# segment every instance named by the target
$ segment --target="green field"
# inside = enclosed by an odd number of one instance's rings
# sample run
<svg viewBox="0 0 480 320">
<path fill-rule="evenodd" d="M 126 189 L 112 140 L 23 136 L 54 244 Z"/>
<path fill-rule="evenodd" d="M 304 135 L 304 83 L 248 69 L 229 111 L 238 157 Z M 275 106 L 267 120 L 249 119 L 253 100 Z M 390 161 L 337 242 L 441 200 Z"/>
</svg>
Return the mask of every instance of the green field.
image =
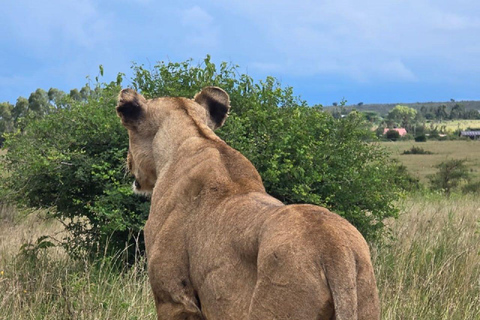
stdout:
<svg viewBox="0 0 480 320">
<path fill-rule="evenodd" d="M 391 152 L 393 157 L 397 159 L 404 164 L 412 175 L 419 178 L 421 182 L 428 182 L 427 175 L 435 173 L 437 170 L 434 166 L 446 160 L 453 159 L 467 159 L 466 164 L 470 170 L 474 179 L 480 178 L 480 141 L 466 140 L 459 141 L 435 141 L 419 142 L 409 141 L 383 142 L 379 143 Z M 424 154 L 402 155 L 401 153 L 412 148 L 412 146 L 420 147 L 427 151 L 434 153 L 432 154 Z"/>
</svg>

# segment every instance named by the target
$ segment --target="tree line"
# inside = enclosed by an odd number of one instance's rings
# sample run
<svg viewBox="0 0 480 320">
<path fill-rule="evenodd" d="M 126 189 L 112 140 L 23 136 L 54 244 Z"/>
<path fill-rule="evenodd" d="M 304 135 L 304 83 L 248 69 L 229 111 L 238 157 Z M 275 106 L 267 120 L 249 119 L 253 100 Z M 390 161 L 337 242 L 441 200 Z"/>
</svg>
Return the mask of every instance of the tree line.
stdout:
<svg viewBox="0 0 480 320">
<path fill-rule="evenodd" d="M 9 102 L 4 102 L 0 103 L 0 148 L 5 140 L 4 134 L 13 132 L 16 130 L 23 130 L 26 125 L 27 121 L 38 119 L 58 110 L 70 108 L 74 102 L 86 102 L 91 98 L 99 95 L 100 88 L 91 89 L 90 85 L 87 84 L 79 90 L 74 88 L 68 93 L 55 88 L 50 88 L 47 92 L 43 89 L 39 88 L 30 94 L 28 98 L 23 97 L 19 97 L 14 105 Z"/>
<path fill-rule="evenodd" d="M 432 106 L 428 107 L 424 106 L 420 107 L 419 111 L 419 115 L 427 120 L 446 120 L 469 119 L 480 119 L 480 111 L 473 109 L 466 109 L 464 105 L 457 103 L 448 110 L 447 106 L 443 104 L 435 107 Z"/>
<path fill-rule="evenodd" d="M 459 108 L 465 109 L 464 117 L 475 119 L 475 111 L 480 111 L 480 101 L 457 101 L 451 98 L 450 101 L 440 102 L 427 102 L 405 103 L 383 104 L 373 104 L 359 103 L 355 105 L 349 105 L 340 103 L 336 103 L 336 106 L 326 106 L 326 110 L 333 109 L 331 110 L 337 109 L 343 114 L 348 114 L 349 111 L 356 110 L 362 112 L 372 112 L 382 117 L 386 116 L 388 112 L 398 105 L 402 105 L 416 110 L 428 120 L 448 120 L 452 109 L 461 107 Z M 458 115 L 454 112 L 453 116 L 458 118 L 456 119 L 461 119 L 463 115 Z M 445 113 L 441 111 L 442 109 L 446 112 Z M 440 116 L 439 119 L 435 117 Z"/>
</svg>

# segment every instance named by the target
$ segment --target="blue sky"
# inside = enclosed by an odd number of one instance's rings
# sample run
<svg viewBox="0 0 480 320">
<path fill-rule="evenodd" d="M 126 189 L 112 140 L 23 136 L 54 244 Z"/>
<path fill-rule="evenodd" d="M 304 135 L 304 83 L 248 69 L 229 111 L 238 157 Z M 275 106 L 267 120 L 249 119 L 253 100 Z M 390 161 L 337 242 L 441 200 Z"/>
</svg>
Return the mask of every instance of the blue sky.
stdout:
<svg viewBox="0 0 480 320">
<path fill-rule="evenodd" d="M 18 96 L 27 96 L 37 88 L 47 89 L 54 87 L 67 91 L 85 85 L 87 76 L 93 78 L 98 75 L 98 65 L 104 65 L 105 81 L 114 80 L 118 71 L 129 75 L 132 62 L 152 66 L 158 61 L 180 62 L 190 58 L 199 64 L 208 53 L 215 62 L 227 61 L 239 65 L 241 71 L 259 80 L 271 75 L 279 79 L 283 85 L 293 86 L 295 93 L 311 104 L 330 104 L 345 98 L 349 104 L 443 101 L 450 100 L 480 100 L 480 0 L 382 0 L 360 1 L 353 0 L 307 1 L 259 0 L 201 1 L 107 0 L 54 0 L 44 1 L 22 0 L 0 0 L 3 15 L 0 21 L 0 101 L 15 102 Z"/>
</svg>

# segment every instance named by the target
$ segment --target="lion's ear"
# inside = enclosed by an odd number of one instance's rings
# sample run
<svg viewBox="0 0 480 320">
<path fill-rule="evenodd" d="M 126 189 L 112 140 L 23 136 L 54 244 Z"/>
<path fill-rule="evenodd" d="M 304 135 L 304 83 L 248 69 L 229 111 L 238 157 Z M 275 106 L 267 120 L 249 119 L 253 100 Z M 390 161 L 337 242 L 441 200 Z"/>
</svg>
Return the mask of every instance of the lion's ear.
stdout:
<svg viewBox="0 0 480 320">
<path fill-rule="evenodd" d="M 229 96 L 224 90 L 218 87 L 210 86 L 204 88 L 201 92 L 197 93 L 194 98 L 195 102 L 203 106 L 207 111 L 209 116 L 207 121 L 207 125 L 213 130 L 214 130 L 222 126 L 227 118 L 230 107 L 230 103 Z"/>
<path fill-rule="evenodd" d="M 146 102 L 145 98 L 134 90 L 126 88 L 121 91 L 118 97 L 118 101 L 116 109 L 118 116 L 122 119 L 122 123 L 126 128 L 130 129 L 134 129 L 138 126 L 139 121 L 144 115 L 146 106 Z"/>
</svg>

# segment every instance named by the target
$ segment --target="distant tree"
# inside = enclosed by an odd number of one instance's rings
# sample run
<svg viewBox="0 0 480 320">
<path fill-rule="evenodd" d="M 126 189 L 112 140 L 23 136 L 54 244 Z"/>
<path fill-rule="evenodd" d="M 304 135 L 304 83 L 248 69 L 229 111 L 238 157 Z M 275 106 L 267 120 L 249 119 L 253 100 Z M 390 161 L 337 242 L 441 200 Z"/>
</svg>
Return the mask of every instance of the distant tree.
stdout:
<svg viewBox="0 0 480 320">
<path fill-rule="evenodd" d="M 406 106 L 398 105 L 396 107 L 391 110 L 390 111 L 387 116 L 390 120 L 394 121 L 399 124 L 403 127 L 407 129 L 407 131 L 411 131 L 411 126 L 414 122 L 417 112 L 415 109 Z"/>
<path fill-rule="evenodd" d="M 50 102 L 54 102 L 54 101 L 61 91 L 58 89 L 54 88 L 50 88 L 48 92 L 47 91 L 48 98 Z"/>
<path fill-rule="evenodd" d="M 338 103 L 337 102 L 333 102 L 332 105 L 336 107 L 337 105 L 338 107 Z"/>
<path fill-rule="evenodd" d="M 455 104 L 454 108 L 453 106 L 450 112 L 449 118 L 453 120 L 454 119 L 464 119 L 465 117 L 465 108 L 463 105 Z"/>
<path fill-rule="evenodd" d="M 367 121 L 372 122 L 378 122 L 379 118 L 380 120 L 380 116 L 377 112 L 371 111 L 364 111 L 366 112 L 362 112 L 362 113 Z"/>
<path fill-rule="evenodd" d="M 66 93 L 58 89 L 54 88 L 50 88 L 47 94 L 48 95 L 49 103 L 56 108 L 60 108 L 64 106 L 63 105 L 65 99 L 67 95 Z"/>
<path fill-rule="evenodd" d="M 333 107 L 331 111 L 332 116 L 336 119 L 342 118 L 341 117 L 341 110 L 340 112 L 339 108 L 335 107 Z"/>
<path fill-rule="evenodd" d="M 359 106 L 363 106 L 364 103 L 362 102 L 360 102 L 356 105 Z"/>
<path fill-rule="evenodd" d="M 431 120 L 435 119 L 435 114 L 432 112 L 428 111 L 425 115 L 424 117 L 426 118 L 424 119 Z"/>
<path fill-rule="evenodd" d="M 83 101 L 87 101 L 90 96 L 92 92 L 91 88 L 87 85 L 83 87 L 82 87 L 79 93 L 80 93 L 81 98 Z"/>
<path fill-rule="evenodd" d="M 414 123 L 421 123 L 425 121 L 425 118 L 423 113 L 421 112 L 417 112 L 417 113 L 414 119 Z"/>
<path fill-rule="evenodd" d="M 15 124 L 16 126 L 18 122 L 21 118 L 26 116 L 29 109 L 29 102 L 26 98 L 22 97 L 19 97 L 12 111 L 12 116 Z"/>
<path fill-rule="evenodd" d="M 76 101 L 81 101 L 82 99 L 82 97 L 79 91 L 77 90 L 79 89 L 72 89 L 71 91 L 70 89 L 70 94 L 69 94 L 72 99 Z"/>
<path fill-rule="evenodd" d="M 465 164 L 466 160 L 452 159 L 443 162 L 435 166 L 438 170 L 438 172 L 432 175 L 428 176 L 432 189 L 442 190 L 448 195 L 457 187 L 459 186 L 462 181 L 470 181 L 470 174 Z"/>
<path fill-rule="evenodd" d="M 479 110 L 469 109 L 471 110 L 466 111 L 464 115 L 465 119 L 480 119 L 480 114 Z"/>
<path fill-rule="evenodd" d="M 11 121 L 12 119 L 12 113 L 14 106 L 7 102 L 2 102 L 4 103 L 0 103 L 0 120 L 7 121 Z"/>
<path fill-rule="evenodd" d="M 13 108 L 14 106 L 7 102 L 2 102 L 4 103 L 0 103 L 0 148 L 3 144 L 4 138 L 3 139 L 3 134 L 7 132 L 11 132 L 13 129 L 13 121 L 12 114 Z"/>
<path fill-rule="evenodd" d="M 44 90 L 39 88 L 29 96 L 28 102 L 29 104 L 29 109 L 36 117 L 40 117 L 48 113 L 50 108 L 49 99 L 47 92 Z"/>
<path fill-rule="evenodd" d="M 437 120 L 443 120 L 448 119 L 448 114 L 446 110 L 446 106 L 445 105 L 441 105 L 437 107 L 435 111 L 435 116 Z"/>
</svg>

